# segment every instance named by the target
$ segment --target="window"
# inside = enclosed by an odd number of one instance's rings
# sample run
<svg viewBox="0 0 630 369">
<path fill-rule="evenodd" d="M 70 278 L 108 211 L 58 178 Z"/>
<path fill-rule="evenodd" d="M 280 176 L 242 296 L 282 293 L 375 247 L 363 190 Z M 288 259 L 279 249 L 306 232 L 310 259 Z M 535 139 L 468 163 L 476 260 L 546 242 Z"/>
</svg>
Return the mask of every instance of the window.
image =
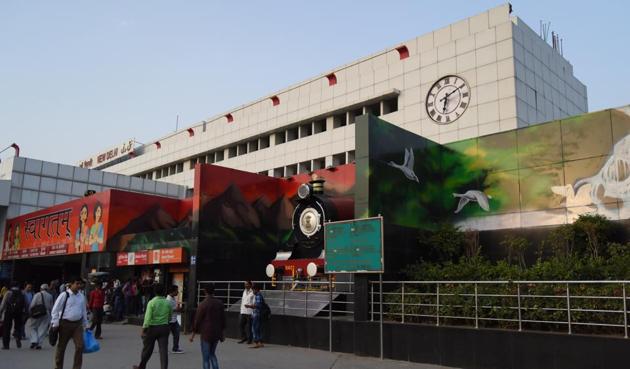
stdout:
<svg viewBox="0 0 630 369">
<path fill-rule="evenodd" d="M 383 101 L 383 115 L 398 111 L 398 97 L 393 97 L 395 98 L 388 99 Z"/>
<path fill-rule="evenodd" d="M 228 149 L 228 158 L 231 158 L 237 156 L 237 146 L 233 146 Z"/>
<path fill-rule="evenodd" d="M 288 177 L 292 176 L 297 174 L 297 164 L 292 164 L 294 165 L 290 165 L 286 166 L 286 169 L 285 176 Z"/>
<path fill-rule="evenodd" d="M 311 172 L 311 161 L 304 161 L 306 162 L 301 162 L 299 165 L 299 173 L 307 173 Z"/>
<path fill-rule="evenodd" d="M 355 152 L 354 150 L 347 152 L 347 163 L 351 163 L 355 161 Z"/>
<path fill-rule="evenodd" d="M 263 171 L 257 173 L 260 175 L 268 176 L 268 170 Z"/>
<path fill-rule="evenodd" d="M 277 145 L 282 144 L 286 142 L 286 135 L 285 131 L 283 131 L 275 134 L 275 145 Z"/>
<path fill-rule="evenodd" d="M 300 138 L 307 137 L 313 134 L 313 127 L 312 123 L 306 123 L 308 124 L 304 124 L 299 127 L 300 132 Z"/>
<path fill-rule="evenodd" d="M 184 163 L 182 162 L 176 164 L 176 173 L 180 173 L 183 172 Z"/>
<path fill-rule="evenodd" d="M 270 145 L 270 136 L 264 136 L 259 139 L 259 149 L 261 149 L 268 148 Z"/>
<path fill-rule="evenodd" d="M 281 168 L 275 168 L 273 171 L 273 176 L 279 178 L 284 177 L 284 167 L 279 167 Z"/>
<path fill-rule="evenodd" d="M 159 169 L 155 171 L 155 177 L 156 179 L 160 179 L 162 176 L 162 171 Z"/>
<path fill-rule="evenodd" d="M 237 155 L 240 156 L 248 153 L 247 143 L 244 143 L 237 145 L 237 151 L 238 149 Z"/>
<path fill-rule="evenodd" d="M 292 141 L 298 139 L 298 127 L 294 127 L 294 128 L 287 129 L 287 142 Z"/>
<path fill-rule="evenodd" d="M 199 157 L 198 156 L 197 162 L 201 164 L 205 164 L 206 162 L 206 157 L 207 156 L 203 155 Z"/>
<path fill-rule="evenodd" d="M 175 164 L 174 164 L 169 167 L 169 175 L 173 175 L 177 173 L 176 171 L 177 169 Z"/>
<path fill-rule="evenodd" d="M 359 116 L 363 115 L 363 108 L 356 108 L 358 109 L 354 109 L 349 112 L 349 124 L 353 124 L 356 122 L 356 118 Z"/>
<path fill-rule="evenodd" d="M 326 121 L 325 119 L 321 119 L 314 122 L 313 126 L 315 135 L 316 134 L 319 133 L 326 131 Z"/>
<path fill-rule="evenodd" d="M 170 174 L 169 173 L 168 167 L 164 167 L 160 170 L 162 170 L 162 176 L 160 177 L 166 177 Z"/>
<path fill-rule="evenodd" d="M 194 169 L 195 166 L 197 162 L 197 158 L 194 158 L 190 160 L 190 168 L 191 170 Z"/>
<path fill-rule="evenodd" d="M 223 160 L 224 160 L 224 151 L 222 150 L 215 152 L 215 158 L 214 162 L 219 162 Z"/>
<path fill-rule="evenodd" d="M 317 158 L 319 159 L 314 159 L 312 163 L 312 170 L 323 169 L 325 168 L 325 158 Z"/>
<path fill-rule="evenodd" d="M 209 153 L 206 157 L 206 163 L 210 164 L 214 163 L 215 159 L 215 153 L 213 152 L 211 153 Z"/>
<path fill-rule="evenodd" d="M 259 148 L 259 143 L 257 139 L 253 140 L 248 143 L 248 152 L 253 152 L 258 150 Z"/>
<path fill-rule="evenodd" d="M 333 161 L 332 165 L 335 166 L 343 165 L 346 164 L 346 153 L 344 152 L 345 153 L 341 153 L 334 155 L 333 156 Z"/>
<path fill-rule="evenodd" d="M 377 102 L 370 105 L 366 106 L 366 112 L 375 116 L 379 116 L 381 115 L 380 108 L 380 102 Z"/>
<path fill-rule="evenodd" d="M 344 112 L 345 113 L 340 113 L 333 116 L 333 128 L 337 128 L 345 126 L 347 123 L 346 117 L 346 113 Z"/>
</svg>

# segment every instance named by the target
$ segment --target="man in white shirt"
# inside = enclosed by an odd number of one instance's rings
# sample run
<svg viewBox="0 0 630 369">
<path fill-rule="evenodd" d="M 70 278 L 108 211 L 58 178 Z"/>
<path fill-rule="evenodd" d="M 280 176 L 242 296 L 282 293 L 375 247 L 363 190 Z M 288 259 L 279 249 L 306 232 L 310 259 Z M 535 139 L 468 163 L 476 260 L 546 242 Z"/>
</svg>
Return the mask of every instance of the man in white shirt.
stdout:
<svg viewBox="0 0 630 369">
<path fill-rule="evenodd" d="M 239 324 L 241 333 L 241 339 L 238 343 L 242 343 L 246 342 L 251 345 L 252 339 L 251 320 L 253 309 L 246 307 L 254 304 L 254 300 L 255 296 L 252 289 L 252 281 L 245 281 L 245 288 L 243 292 L 241 303 Z"/>
<path fill-rule="evenodd" d="M 73 369 L 81 369 L 82 363 L 82 357 L 84 344 L 83 339 L 83 332 L 88 323 L 87 316 L 86 300 L 84 295 L 79 291 L 84 282 L 79 278 L 75 278 L 66 291 L 60 294 L 55 303 L 52 310 L 52 316 L 51 327 L 59 329 L 59 336 L 55 354 L 55 369 L 62 369 L 66 347 L 69 340 L 72 339 L 75 345 L 75 351 Z"/>
<path fill-rule="evenodd" d="M 172 285 L 169 289 L 166 299 L 171 304 L 173 313 L 169 322 L 169 326 L 171 333 L 173 336 L 173 340 L 172 353 L 177 354 L 185 353 L 180 349 L 179 345 L 180 331 L 181 330 L 180 325 L 177 319 L 179 310 L 180 310 L 178 304 L 177 297 L 179 293 L 177 285 Z"/>
</svg>

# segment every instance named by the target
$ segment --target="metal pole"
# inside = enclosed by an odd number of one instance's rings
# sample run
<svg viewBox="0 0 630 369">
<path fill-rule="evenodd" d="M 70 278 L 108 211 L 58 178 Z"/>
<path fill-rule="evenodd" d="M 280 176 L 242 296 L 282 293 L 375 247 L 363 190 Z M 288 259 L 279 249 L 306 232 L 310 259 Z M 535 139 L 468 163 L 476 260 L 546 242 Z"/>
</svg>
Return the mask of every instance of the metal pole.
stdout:
<svg viewBox="0 0 630 369">
<path fill-rule="evenodd" d="M 439 284 L 440 283 L 436 284 L 436 326 L 439 326 L 440 320 L 440 313 L 439 309 L 440 305 L 440 297 L 439 299 L 440 288 Z"/>
<path fill-rule="evenodd" d="M 333 298 L 332 283 L 332 279 L 333 278 L 329 277 L 329 352 L 332 352 L 332 316 Z"/>
<path fill-rule="evenodd" d="M 624 337 L 628 339 L 628 331 L 627 312 L 627 305 L 626 288 L 626 284 L 622 282 L 623 298 L 624 318 Z"/>
<path fill-rule="evenodd" d="M 478 286 L 476 282 L 474 286 L 475 308 L 475 328 L 479 328 L 478 321 Z"/>
<path fill-rule="evenodd" d="M 370 280 L 371 290 L 371 321 L 374 321 L 374 285 Z"/>
<path fill-rule="evenodd" d="M 520 283 L 517 283 L 517 294 L 518 314 L 518 326 L 519 326 L 518 330 L 521 331 L 522 331 L 522 326 L 521 307 L 521 302 L 520 287 Z"/>
<path fill-rule="evenodd" d="M 382 361 L 383 357 L 383 286 L 382 275 L 383 274 L 379 273 L 380 294 L 379 298 L 380 302 L 380 329 L 380 358 Z"/>
<path fill-rule="evenodd" d="M 405 283 L 403 280 L 402 284 L 402 288 L 401 299 L 402 304 L 401 308 L 402 312 L 402 323 L 405 323 Z"/>
<path fill-rule="evenodd" d="M 282 284 L 283 294 L 283 315 L 286 315 L 286 286 L 284 282 L 284 280 Z"/>
<path fill-rule="evenodd" d="M 227 303 L 226 305 L 229 309 L 230 305 L 230 297 L 231 293 L 230 288 L 231 290 L 231 282 L 228 282 L 227 291 Z"/>
<path fill-rule="evenodd" d="M 571 319 L 570 297 L 569 283 L 566 283 L 566 290 L 567 310 L 567 314 L 568 330 L 568 334 L 572 334 Z"/>
<path fill-rule="evenodd" d="M 308 287 L 308 282 L 306 283 L 305 294 L 305 315 L 303 316 L 308 317 Z"/>
</svg>

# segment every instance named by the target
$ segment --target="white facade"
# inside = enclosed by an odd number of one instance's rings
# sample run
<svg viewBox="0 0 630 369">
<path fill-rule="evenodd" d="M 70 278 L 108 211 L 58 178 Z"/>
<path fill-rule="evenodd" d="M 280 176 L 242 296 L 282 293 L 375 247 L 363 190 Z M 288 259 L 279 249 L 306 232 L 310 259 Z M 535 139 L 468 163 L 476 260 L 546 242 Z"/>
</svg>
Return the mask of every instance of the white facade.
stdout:
<svg viewBox="0 0 630 369">
<path fill-rule="evenodd" d="M 316 77 L 214 117 L 179 132 L 164 137 L 137 150 L 133 157 L 104 169 L 108 171 L 193 187 L 195 162 L 211 162 L 228 167 L 275 176 L 284 176 L 354 160 L 354 117 L 369 111 L 405 129 L 440 143 L 446 143 L 512 129 L 587 112 L 586 87 L 574 76 L 571 64 L 519 19 L 510 14 L 510 6 L 505 4 L 322 74 Z M 428 117 L 425 102 L 428 91 L 435 82 L 445 75 L 456 75 L 466 80 L 471 89 L 469 106 L 460 118 L 449 124 L 437 124 Z M 336 84 L 331 85 L 329 76 L 334 73 Z M 404 45 L 408 58 L 399 51 Z"/>
</svg>

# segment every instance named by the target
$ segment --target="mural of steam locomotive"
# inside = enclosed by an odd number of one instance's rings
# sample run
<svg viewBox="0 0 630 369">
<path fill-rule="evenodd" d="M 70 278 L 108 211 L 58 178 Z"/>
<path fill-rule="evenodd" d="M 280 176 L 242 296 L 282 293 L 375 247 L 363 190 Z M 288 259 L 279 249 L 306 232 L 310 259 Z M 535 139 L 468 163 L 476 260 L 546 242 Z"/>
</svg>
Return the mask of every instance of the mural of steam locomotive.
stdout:
<svg viewBox="0 0 630 369">
<path fill-rule="evenodd" d="M 322 278 L 324 270 L 324 223 L 334 221 L 352 219 L 354 214 L 354 198 L 346 196 L 330 196 L 325 193 L 325 179 L 314 176 L 311 181 L 300 185 L 297 192 L 297 202 L 292 215 L 292 230 L 289 239 L 268 266 L 266 272 L 268 277 L 280 279 L 292 279 L 296 280 L 310 278 Z"/>
</svg>

